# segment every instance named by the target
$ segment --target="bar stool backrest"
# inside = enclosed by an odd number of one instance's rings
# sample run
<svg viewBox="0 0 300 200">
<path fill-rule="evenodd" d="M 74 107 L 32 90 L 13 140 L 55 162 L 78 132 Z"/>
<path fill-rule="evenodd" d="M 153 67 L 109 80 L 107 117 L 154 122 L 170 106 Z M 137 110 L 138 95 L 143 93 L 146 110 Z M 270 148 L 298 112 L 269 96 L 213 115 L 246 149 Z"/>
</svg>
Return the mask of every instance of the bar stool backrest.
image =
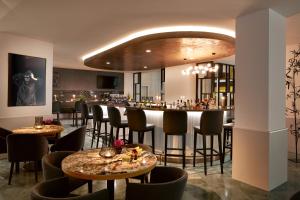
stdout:
<svg viewBox="0 0 300 200">
<path fill-rule="evenodd" d="M 7 136 L 7 145 L 8 161 L 12 162 L 33 161 L 37 161 L 42 159 L 43 155 L 47 154 L 48 152 L 48 142 L 46 138 L 46 137 L 40 135 L 34 134 L 11 134 Z"/>
<path fill-rule="evenodd" d="M 59 101 L 53 101 L 52 106 L 52 113 L 60 113 L 61 111 L 61 102 Z"/>
<path fill-rule="evenodd" d="M 109 120 L 111 126 L 118 127 L 121 123 L 121 115 L 119 109 L 116 109 L 118 108 L 112 106 L 108 106 L 107 108 Z"/>
<path fill-rule="evenodd" d="M 81 111 L 81 104 L 84 103 L 84 102 L 80 100 L 81 101 L 76 101 L 75 104 L 75 112 L 80 113 Z"/>
<path fill-rule="evenodd" d="M 182 110 L 165 110 L 163 114 L 163 131 L 168 134 L 185 134 L 187 131 L 187 112 Z"/>
<path fill-rule="evenodd" d="M 128 123 L 129 129 L 133 131 L 141 131 L 145 130 L 146 126 L 146 117 L 145 112 L 141 109 L 129 108 L 128 110 L 127 108 L 127 113 Z"/>
<path fill-rule="evenodd" d="M 88 118 L 89 113 L 87 104 L 84 102 L 82 102 L 81 105 L 81 112 L 82 118 L 86 118 L 84 119 Z"/>
<path fill-rule="evenodd" d="M 92 106 L 93 120 L 98 121 L 102 121 L 103 119 L 103 111 L 100 105 L 94 105 Z"/>
<path fill-rule="evenodd" d="M 223 125 L 223 111 L 221 110 L 206 110 L 208 111 L 203 111 L 200 121 L 200 132 L 206 135 L 217 135 L 222 133 Z"/>
</svg>

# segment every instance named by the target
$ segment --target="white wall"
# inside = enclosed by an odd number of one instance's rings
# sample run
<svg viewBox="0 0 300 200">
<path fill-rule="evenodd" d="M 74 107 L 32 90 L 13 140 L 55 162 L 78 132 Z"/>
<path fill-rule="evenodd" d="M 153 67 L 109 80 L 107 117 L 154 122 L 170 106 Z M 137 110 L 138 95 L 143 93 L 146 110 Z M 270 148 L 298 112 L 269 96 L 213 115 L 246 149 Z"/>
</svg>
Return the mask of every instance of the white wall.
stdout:
<svg viewBox="0 0 300 200">
<path fill-rule="evenodd" d="M 147 86 L 148 88 L 148 96 L 151 97 L 160 96 L 161 94 L 160 83 L 161 85 L 161 70 L 159 69 L 160 70 L 156 70 L 146 71 L 142 72 L 141 76 L 142 86 Z"/>
<path fill-rule="evenodd" d="M 124 72 L 124 95 L 127 96 L 129 95 L 132 99 L 133 97 L 133 73 L 131 72 Z"/>
<path fill-rule="evenodd" d="M 13 35 L 10 34 L 0 33 L 0 90 L 1 96 L 0 101 L 0 126 L 2 125 L 1 120 L 3 122 L 5 118 L 12 118 L 33 116 L 40 115 L 51 115 L 52 111 L 52 88 L 53 54 L 53 45 L 50 43 L 34 39 Z M 8 96 L 8 53 L 13 53 L 44 58 L 46 58 L 46 106 L 37 106 L 9 107 L 7 106 Z"/>
<path fill-rule="evenodd" d="M 195 75 L 191 75 L 187 76 L 182 75 L 182 70 L 187 69 L 192 64 L 188 64 L 186 65 L 182 65 L 174 67 L 170 67 L 166 68 L 165 75 L 165 92 L 166 102 L 171 103 L 179 99 L 181 95 L 182 96 L 185 96 L 186 99 L 192 99 L 194 100 L 196 96 L 196 79 Z"/>
<path fill-rule="evenodd" d="M 285 18 L 271 9 L 266 9 L 238 17 L 236 21 L 236 64 L 237 66 L 236 71 L 235 116 L 235 124 L 233 138 L 233 151 L 232 178 L 260 188 L 269 191 L 287 181 L 287 135 L 284 122 L 285 90 L 285 38 Z"/>
</svg>

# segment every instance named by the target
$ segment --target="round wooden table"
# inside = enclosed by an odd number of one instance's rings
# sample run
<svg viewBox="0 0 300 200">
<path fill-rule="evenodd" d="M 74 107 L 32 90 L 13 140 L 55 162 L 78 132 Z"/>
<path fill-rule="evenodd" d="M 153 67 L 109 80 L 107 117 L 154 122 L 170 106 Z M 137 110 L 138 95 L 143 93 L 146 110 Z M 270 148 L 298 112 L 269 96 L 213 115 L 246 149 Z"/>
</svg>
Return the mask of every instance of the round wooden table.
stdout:
<svg viewBox="0 0 300 200">
<path fill-rule="evenodd" d="M 65 129 L 61 126 L 57 125 L 45 125 L 43 128 L 39 129 L 37 129 L 33 127 L 26 127 L 18 128 L 11 131 L 15 134 L 40 134 L 47 137 L 56 137 Z"/>
<path fill-rule="evenodd" d="M 62 168 L 63 172 L 69 176 L 81 179 L 90 180 L 107 180 L 107 188 L 109 192 L 109 199 L 112 200 L 114 199 L 114 179 L 124 179 L 133 177 L 145 174 L 151 171 L 156 165 L 157 160 L 156 156 L 149 152 L 144 151 L 140 151 L 138 156 L 136 160 L 132 160 L 130 155 L 131 155 L 134 148 L 129 148 L 122 151 L 122 154 L 117 154 L 111 158 L 104 158 L 99 155 L 100 149 L 94 149 L 77 152 L 66 157 L 62 162 Z"/>
</svg>

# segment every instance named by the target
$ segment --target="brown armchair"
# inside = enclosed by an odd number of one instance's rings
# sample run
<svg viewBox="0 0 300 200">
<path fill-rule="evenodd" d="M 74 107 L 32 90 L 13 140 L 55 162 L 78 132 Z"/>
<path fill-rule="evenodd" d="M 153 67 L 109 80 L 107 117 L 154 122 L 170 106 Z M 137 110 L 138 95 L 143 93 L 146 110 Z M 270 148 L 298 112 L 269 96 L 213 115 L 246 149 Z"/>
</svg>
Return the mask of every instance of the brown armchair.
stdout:
<svg viewBox="0 0 300 200">
<path fill-rule="evenodd" d="M 69 181 L 68 177 L 62 177 L 60 178 L 53 179 L 46 181 L 45 181 L 34 186 L 31 192 L 31 199 L 34 200 L 108 200 L 108 191 L 105 189 L 101 190 L 97 192 L 80 196 L 76 195 L 70 194 L 69 185 Z"/>
<path fill-rule="evenodd" d="M 9 180 L 8 184 L 11 184 L 12 175 L 14 168 L 14 164 L 16 163 L 18 167 L 18 162 L 30 161 L 34 161 L 35 163 L 35 177 L 36 183 L 38 180 L 37 172 L 38 170 L 38 162 L 41 161 L 43 156 L 48 153 L 48 143 L 47 139 L 43 136 L 35 134 L 11 134 L 7 136 L 7 145 L 8 161 L 12 162 L 11 163 L 11 166 L 10 171 Z"/>
<path fill-rule="evenodd" d="M 6 137 L 11 134 L 12 134 L 12 132 L 6 129 L 0 127 L 0 153 L 7 153 L 7 148 Z"/>
<path fill-rule="evenodd" d="M 57 151 L 59 152 L 54 152 L 50 154 L 45 155 L 42 160 L 42 163 L 43 175 L 45 181 L 65 176 L 61 168 L 61 163 L 64 158 L 73 153 L 75 152 L 73 151 Z M 88 183 L 88 187 L 89 193 L 92 193 L 92 181 L 90 180 L 85 180 L 69 177 L 69 188 L 70 192 L 87 183 Z"/>
<path fill-rule="evenodd" d="M 126 190 L 126 200 L 136 200 L 140 199 L 147 200 L 181 200 L 187 180 L 188 176 L 186 172 L 180 168 L 170 167 L 156 167 L 151 171 L 150 182 L 146 184 L 134 183 L 128 183 Z"/>
<path fill-rule="evenodd" d="M 56 141 L 54 145 L 52 145 L 50 149 L 52 151 L 50 152 L 61 151 L 78 151 L 82 149 L 83 149 L 84 144 L 85 140 L 86 128 L 85 126 L 82 126 L 68 134 L 67 135 L 60 138 Z"/>
</svg>

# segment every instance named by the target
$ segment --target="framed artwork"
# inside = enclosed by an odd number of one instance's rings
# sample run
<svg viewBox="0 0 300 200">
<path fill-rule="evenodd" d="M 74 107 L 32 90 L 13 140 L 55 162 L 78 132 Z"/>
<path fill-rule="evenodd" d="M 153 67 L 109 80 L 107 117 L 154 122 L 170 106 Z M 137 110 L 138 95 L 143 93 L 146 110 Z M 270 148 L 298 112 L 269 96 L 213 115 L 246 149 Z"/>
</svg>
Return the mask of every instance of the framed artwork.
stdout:
<svg viewBox="0 0 300 200">
<path fill-rule="evenodd" d="M 46 104 L 46 58 L 41 58 L 10 53 L 8 55 L 8 107 L 17 106 L 41 106 Z"/>
</svg>

